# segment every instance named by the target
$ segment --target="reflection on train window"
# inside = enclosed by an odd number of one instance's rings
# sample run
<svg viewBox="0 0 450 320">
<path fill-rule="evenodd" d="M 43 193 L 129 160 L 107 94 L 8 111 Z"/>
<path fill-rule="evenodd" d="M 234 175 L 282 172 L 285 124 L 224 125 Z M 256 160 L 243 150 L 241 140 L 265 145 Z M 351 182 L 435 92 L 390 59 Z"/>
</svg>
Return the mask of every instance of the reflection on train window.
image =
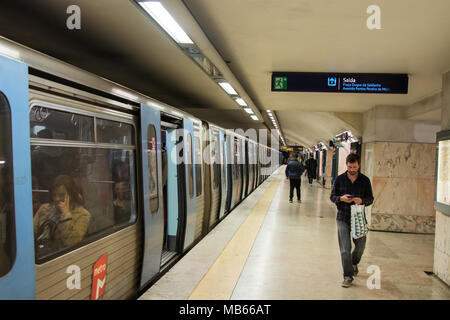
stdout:
<svg viewBox="0 0 450 320">
<path fill-rule="evenodd" d="M 97 119 L 96 126 L 97 124 L 97 139 L 99 143 L 109 143 L 123 145 L 129 145 L 133 144 L 133 129 L 132 125 L 120 122 L 102 119 Z"/>
<path fill-rule="evenodd" d="M 14 262 L 16 254 L 15 216 L 14 204 L 13 173 L 12 161 L 11 122 L 10 106 L 5 96 L 0 91 L 0 278 L 10 271 Z"/>
<path fill-rule="evenodd" d="M 148 165 L 149 191 L 150 207 L 151 213 L 155 213 L 158 211 L 159 205 L 158 182 L 157 169 L 157 140 L 155 127 L 153 125 L 149 125 L 147 129 L 147 135 L 148 141 L 147 145 Z"/>
<path fill-rule="evenodd" d="M 192 142 L 192 137 L 190 133 L 188 131 L 187 136 L 187 161 L 188 175 L 189 193 L 189 197 L 192 198 L 194 197 L 194 184 L 193 167 L 193 163 Z"/>
<path fill-rule="evenodd" d="M 90 143 L 79 142 L 69 146 L 58 145 L 56 141 L 53 146 L 44 145 L 39 138 L 32 135 L 31 146 L 32 190 L 33 200 L 33 213 L 36 259 L 40 263 L 95 240 L 101 236 L 115 231 L 136 221 L 135 158 L 135 152 L 134 141 L 130 140 L 130 146 L 113 145 L 106 147 Z M 58 131 L 59 124 L 48 122 L 45 130 L 52 132 Z M 76 115 L 81 123 L 87 123 L 89 117 Z M 77 137 L 87 137 L 83 132 Z M 60 111 L 50 110 L 51 115 Z M 78 126 L 81 131 L 84 126 Z M 57 128 L 49 126 L 54 124 Z"/>
<path fill-rule="evenodd" d="M 201 195 L 202 193 L 202 169 L 201 165 L 202 161 L 201 146 L 201 142 L 200 137 L 195 137 L 195 157 L 196 187 L 196 195 L 197 197 Z"/>
<path fill-rule="evenodd" d="M 94 118 L 86 116 L 58 110 L 50 109 L 44 106 L 33 106 L 30 112 L 30 128 L 31 138 L 46 139 L 67 140 L 89 142 L 94 142 Z"/>
</svg>

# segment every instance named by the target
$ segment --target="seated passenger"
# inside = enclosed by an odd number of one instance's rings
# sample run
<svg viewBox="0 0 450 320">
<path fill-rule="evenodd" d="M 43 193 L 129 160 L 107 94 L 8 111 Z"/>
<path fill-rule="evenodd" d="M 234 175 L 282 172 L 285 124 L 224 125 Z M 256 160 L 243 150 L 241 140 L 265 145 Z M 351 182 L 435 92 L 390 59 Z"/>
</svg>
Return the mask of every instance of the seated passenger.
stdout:
<svg viewBox="0 0 450 320">
<path fill-rule="evenodd" d="M 113 203 L 114 209 L 115 224 L 119 224 L 130 221 L 131 210 L 131 206 L 129 184 L 124 181 L 120 181 L 115 184 L 114 189 L 116 197 Z"/>
<path fill-rule="evenodd" d="M 46 255 L 77 244 L 82 241 L 86 234 L 91 216 L 89 212 L 82 206 L 82 199 L 72 178 L 66 175 L 58 175 L 55 179 L 51 186 L 50 191 L 52 199 L 52 203 L 46 203 L 41 206 L 34 217 L 34 231 L 36 244 L 36 248 L 38 255 Z"/>
</svg>

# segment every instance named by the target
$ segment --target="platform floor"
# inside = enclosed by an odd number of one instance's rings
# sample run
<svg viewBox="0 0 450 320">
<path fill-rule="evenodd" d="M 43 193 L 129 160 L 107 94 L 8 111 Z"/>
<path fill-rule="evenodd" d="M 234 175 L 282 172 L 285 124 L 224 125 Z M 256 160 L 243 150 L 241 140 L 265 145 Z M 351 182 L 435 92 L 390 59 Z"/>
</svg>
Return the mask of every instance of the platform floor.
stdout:
<svg viewBox="0 0 450 320">
<path fill-rule="evenodd" d="M 403 234 L 371 231 L 368 236 L 365 253 L 359 266 L 359 274 L 350 288 L 341 288 L 342 271 L 337 236 L 335 205 L 329 201 L 330 190 L 322 188 L 315 182 L 311 187 L 304 176 L 302 183 L 302 203 L 288 203 L 289 183 L 284 177 L 283 165 L 229 215 L 144 294 L 138 299 L 142 300 L 177 299 L 205 300 L 216 299 L 275 300 L 316 299 L 450 299 L 450 288 L 433 275 L 427 275 L 425 271 L 433 271 L 434 235 Z M 380 289 L 369 289 L 366 283 L 374 277 L 366 271 L 370 265 L 378 266 L 381 272 Z"/>
</svg>

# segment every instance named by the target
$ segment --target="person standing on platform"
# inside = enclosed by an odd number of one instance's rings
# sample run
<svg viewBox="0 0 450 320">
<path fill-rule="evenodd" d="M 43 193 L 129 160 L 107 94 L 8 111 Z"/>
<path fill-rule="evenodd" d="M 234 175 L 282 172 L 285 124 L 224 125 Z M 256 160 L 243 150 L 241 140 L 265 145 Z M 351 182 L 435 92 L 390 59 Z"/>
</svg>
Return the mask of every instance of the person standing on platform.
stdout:
<svg viewBox="0 0 450 320">
<path fill-rule="evenodd" d="M 312 181 L 316 178 L 316 173 L 317 163 L 315 159 L 314 159 L 312 155 L 307 161 L 306 159 L 306 167 L 308 176 L 309 184 L 312 185 Z"/>
<path fill-rule="evenodd" d="M 343 287 L 351 287 L 353 280 L 353 276 L 358 275 L 358 268 L 357 266 L 361 259 L 365 248 L 366 240 L 366 236 L 353 240 L 355 247 L 352 253 L 351 250 L 351 205 L 355 204 L 368 206 L 372 204 L 374 200 L 372 192 L 371 182 L 368 177 L 359 172 L 360 164 L 360 159 L 358 155 L 351 153 L 346 158 L 347 171 L 337 177 L 332 189 L 330 197 L 331 201 L 336 204 L 338 210 L 337 215 L 338 240 L 340 249 L 344 280 L 342 284 Z"/>
<path fill-rule="evenodd" d="M 285 173 L 286 175 L 286 179 L 289 179 L 290 183 L 290 189 L 289 202 L 293 203 L 293 196 L 294 188 L 296 189 L 297 197 L 298 202 L 301 203 L 301 176 L 305 170 L 301 163 L 297 159 L 297 155 L 292 154 L 286 167 Z"/>
</svg>

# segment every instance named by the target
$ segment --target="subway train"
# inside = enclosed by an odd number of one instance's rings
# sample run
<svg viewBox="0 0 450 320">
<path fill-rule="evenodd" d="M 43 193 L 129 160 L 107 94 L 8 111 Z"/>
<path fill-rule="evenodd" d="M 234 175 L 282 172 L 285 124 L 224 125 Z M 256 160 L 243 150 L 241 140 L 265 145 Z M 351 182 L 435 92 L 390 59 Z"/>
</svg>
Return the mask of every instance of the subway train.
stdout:
<svg viewBox="0 0 450 320">
<path fill-rule="evenodd" d="M 134 299 L 207 234 L 279 166 L 280 152 L 241 135 L 236 134 L 144 95 L 6 39 L 0 40 L 0 90 L 0 299 Z"/>
</svg>

